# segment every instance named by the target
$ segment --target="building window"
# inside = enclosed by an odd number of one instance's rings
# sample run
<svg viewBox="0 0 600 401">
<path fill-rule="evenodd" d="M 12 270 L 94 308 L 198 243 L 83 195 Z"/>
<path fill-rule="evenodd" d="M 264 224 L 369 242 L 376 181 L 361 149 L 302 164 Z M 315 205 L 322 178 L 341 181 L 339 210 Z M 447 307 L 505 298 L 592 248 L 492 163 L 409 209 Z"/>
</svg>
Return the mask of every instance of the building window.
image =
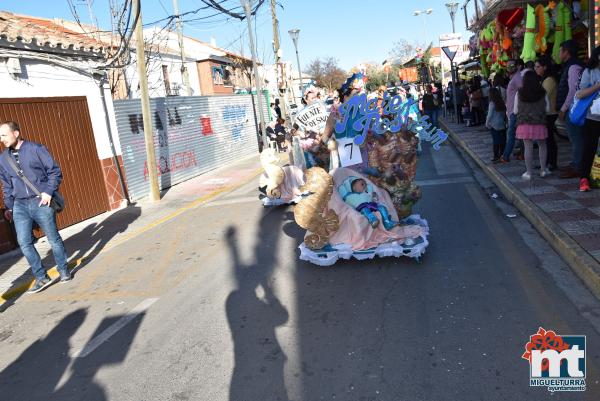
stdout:
<svg viewBox="0 0 600 401">
<path fill-rule="evenodd" d="M 230 70 L 227 68 L 223 68 L 224 74 L 223 80 L 224 86 L 233 86 L 232 78 L 232 74 Z"/>
<path fill-rule="evenodd" d="M 212 72 L 213 84 L 216 85 L 224 85 L 224 72 L 222 66 L 213 66 L 212 68 Z"/>
</svg>

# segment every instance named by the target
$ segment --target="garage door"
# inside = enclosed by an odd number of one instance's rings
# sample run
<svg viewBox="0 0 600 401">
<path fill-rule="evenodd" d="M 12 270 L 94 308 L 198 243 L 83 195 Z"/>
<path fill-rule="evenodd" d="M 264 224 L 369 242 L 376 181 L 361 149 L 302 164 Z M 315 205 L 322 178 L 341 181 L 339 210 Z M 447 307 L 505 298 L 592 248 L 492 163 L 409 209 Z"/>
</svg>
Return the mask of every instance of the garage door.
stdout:
<svg viewBox="0 0 600 401">
<path fill-rule="evenodd" d="M 0 99 L 0 121 L 14 120 L 19 123 L 24 138 L 45 145 L 57 161 L 63 171 L 63 181 L 59 189 L 66 201 L 66 208 L 58 217 L 57 221 L 60 229 L 107 211 L 109 206 L 103 175 L 95 144 L 86 97 L 51 97 L 49 98 L 36 98 Z"/>
</svg>

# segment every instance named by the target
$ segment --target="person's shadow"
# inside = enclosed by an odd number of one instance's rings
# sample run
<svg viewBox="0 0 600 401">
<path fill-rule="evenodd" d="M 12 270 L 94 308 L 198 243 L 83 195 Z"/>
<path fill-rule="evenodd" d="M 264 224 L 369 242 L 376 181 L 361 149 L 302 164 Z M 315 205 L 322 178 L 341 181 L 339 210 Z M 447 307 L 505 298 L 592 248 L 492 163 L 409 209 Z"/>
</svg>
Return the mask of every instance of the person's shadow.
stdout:
<svg viewBox="0 0 600 401">
<path fill-rule="evenodd" d="M 143 319 L 142 313 L 106 342 L 86 356 L 73 359 L 70 355 L 70 339 L 83 323 L 87 315 L 86 309 L 78 309 L 65 317 L 43 338 L 33 343 L 14 361 L 0 373 L 0 399 L 21 400 L 70 400 L 103 401 L 107 399 L 104 389 L 94 379 L 97 372 L 104 366 L 122 363 Z M 104 319 L 98 326 L 89 341 L 93 339 L 123 316 L 114 316 Z M 74 361 L 69 370 L 70 376 L 66 382 L 59 386 L 60 381 L 72 361 Z"/>
<path fill-rule="evenodd" d="M 226 312 L 234 344 L 235 365 L 230 385 L 229 401 L 264 400 L 282 401 L 289 400 L 284 381 L 284 366 L 287 359 L 275 335 L 275 328 L 288 321 L 288 312 L 275 295 L 269 283 L 270 272 L 275 262 L 278 233 L 269 247 L 260 244 L 267 232 L 274 233 L 280 231 L 279 222 L 273 223 L 269 221 L 267 212 L 262 218 L 255 248 L 256 263 L 245 265 L 241 262 L 238 249 L 236 228 L 228 227 L 226 240 L 230 250 L 233 267 L 233 273 L 237 288 L 230 293 L 226 301 Z"/>
<path fill-rule="evenodd" d="M 70 255 L 70 262 L 83 260 L 76 270 L 80 269 L 95 259 L 113 237 L 126 231 L 130 224 L 139 218 L 141 214 L 141 208 L 133 204 L 125 208 L 118 210 L 99 223 L 92 223 L 87 226 L 81 231 L 65 240 L 65 248 Z M 43 260 L 44 265 L 49 265 L 54 260 L 50 251 Z"/>
<path fill-rule="evenodd" d="M 88 313 L 85 309 L 78 309 L 65 317 L 43 338 L 36 341 L 27 348 L 19 357 L 0 373 L 0 381 L 1 395 L 6 396 L 13 400 L 23 400 L 46 399 L 51 395 L 70 362 L 68 354 L 69 347 L 69 340 L 83 323 Z"/>
<path fill-rule="evenodd" d="M 106 366 L 120 364 L 124 361 L 129 349 L 145 315 L 143 312 L 136 317 L 107 341 L 85 357 L 75 358 L 71 369 L 72 373 L 67 382 L 54 391 L 51 399 L 59 401 L 79 401 L 83 400 L 90 401 L 103 401 L 108 399 L 104 389 L 93 379 L 100 369 Z M 97 327 L 90 339 L 94 339 L 125 315 L 118 315 L 105 318 Z"/>
<path fill-rule="evenodd" d="M 118 234 L 126 231 L 130 224 L 139 218 L 141 214 L 141 208 L 133 204 L 125 208 L 118 210 L 99 223 L 91 223 L 77 233 L 64 240 L 65 249 L 69 258 L 70 265 L 75 262 L 81 260 L 77 267 L 71 273 L 75 273 L 96 258 L 100 252 L 104 249 L 110 240 Z M 27 269 L 20 277 L 14 280 L 12 286 L 4 293 L 11 293 L 14 289 L 22 284 L 23 280 L 31 277 L 31 270 Z M 46 269 L 50 266 L 55 266 L 55 260 L 52 252 L 50 249 L 42 259 L 42 264 Z M 22 294 L 13 296 L 0 306 L 0 313 L 3 312 L 15 303 Z"/>
</svg>

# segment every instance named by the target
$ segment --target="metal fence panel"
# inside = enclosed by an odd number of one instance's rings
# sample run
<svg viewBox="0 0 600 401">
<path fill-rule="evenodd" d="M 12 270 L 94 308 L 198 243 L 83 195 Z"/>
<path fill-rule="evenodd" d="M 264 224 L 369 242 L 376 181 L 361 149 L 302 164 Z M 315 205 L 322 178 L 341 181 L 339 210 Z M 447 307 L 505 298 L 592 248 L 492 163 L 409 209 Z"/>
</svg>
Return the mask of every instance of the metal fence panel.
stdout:
<svg viewBox="0 0 600 401">
<path fill-rule="evenodd" d="M 253 95 L 225 95 L 219 96 L 180 97 L 154 98 L 150 100 L 154 141 L 160 189 L 164 189 L 244 157 L 258 152 L 258 137 L 257 133 L 258 107 L 254 107 L 256 99 Z M 114 101 L 115 111 L 129 193 L 132 200 L 140 199 L 149 193 L 148 172 L 143 131 L 143 123 L 140 99 Z M 264 108 L 265 118 L 269 114 L 265 103 Z"/>
</svg>

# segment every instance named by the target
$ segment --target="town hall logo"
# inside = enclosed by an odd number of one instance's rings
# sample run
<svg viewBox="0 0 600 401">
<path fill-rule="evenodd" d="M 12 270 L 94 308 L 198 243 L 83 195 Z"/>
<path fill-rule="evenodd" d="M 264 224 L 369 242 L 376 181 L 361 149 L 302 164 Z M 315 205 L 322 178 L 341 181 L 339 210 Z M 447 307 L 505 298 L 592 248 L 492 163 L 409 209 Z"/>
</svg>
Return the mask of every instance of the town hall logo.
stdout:
<svg viewBox="0 0 600 401">
<path fill-rule="evenodd" d="M 586 373 L 586 337 L 582 335 L 558 335 L 553 331 L 540 327 L 537 333 L 531 336 L 529 341 L 525 346 L 525 352 L 521 358 L 528 360 L 530 365 L 530 386 L 547 387 L 548 391 L 585 391 L 586 385 L 585 381 Z"/>
</svg>

